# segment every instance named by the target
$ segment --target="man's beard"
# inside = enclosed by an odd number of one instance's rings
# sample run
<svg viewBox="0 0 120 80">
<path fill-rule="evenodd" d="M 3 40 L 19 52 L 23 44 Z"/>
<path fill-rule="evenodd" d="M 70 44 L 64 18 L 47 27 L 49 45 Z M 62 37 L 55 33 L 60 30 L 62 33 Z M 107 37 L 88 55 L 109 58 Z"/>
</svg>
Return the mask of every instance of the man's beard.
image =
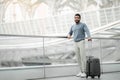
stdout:
<svg viewBox="0 0 120 80">
<path fill-rule="evenodd" d="M 75 23 L 77 24 L 81 21 L 79 20 L 75 21 Z"/>
</svg>

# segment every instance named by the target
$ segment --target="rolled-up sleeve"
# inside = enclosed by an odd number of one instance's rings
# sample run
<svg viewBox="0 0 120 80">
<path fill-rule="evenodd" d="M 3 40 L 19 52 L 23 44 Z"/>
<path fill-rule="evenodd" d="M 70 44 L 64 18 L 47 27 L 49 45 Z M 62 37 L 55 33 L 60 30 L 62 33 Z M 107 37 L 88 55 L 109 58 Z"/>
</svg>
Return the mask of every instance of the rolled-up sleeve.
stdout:
<svg viewBox="0 0 120 80">
<path fill-rule="evenodd" d="M 68 34 L 69 34 L 71 37 L 73 33 L 72 28 L 74 26 L 72 26 Z"/>
<path fill-rule="evenodd" d="M 87 37 L 91 37 L 91 35 L 89 30 L 86 24 L 84 24 L 84 31 L 86 32 L 87 36 Z"/>
</svg>

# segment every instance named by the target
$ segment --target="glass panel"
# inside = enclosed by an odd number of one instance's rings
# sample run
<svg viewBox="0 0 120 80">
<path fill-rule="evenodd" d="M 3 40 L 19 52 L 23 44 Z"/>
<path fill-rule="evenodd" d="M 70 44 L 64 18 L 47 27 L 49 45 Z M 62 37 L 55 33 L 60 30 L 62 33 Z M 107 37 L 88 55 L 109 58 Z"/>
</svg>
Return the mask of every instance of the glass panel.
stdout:
<svg viewBox="0 0 120 80">
<path fill-rule="evenodd" d="M 105 62 L 114 62 L 118 61 L 120 57 L 119 56 L 119 40 L 111 39 L 102 39 L 101 42 L 102 56 L 102 61 Z"/>
<path fill-rule="evenodd" d="M 52 65 L 67 64 L 71 64 L 76 62 L 75 59 L 75 55 L 73 41 L 62 38 L 45 38 L 44 43 L 45 41 L 45 55 L 46 59 L 45 59 L 48 63 L 48 65 Z"/>
<path fill-rule="evenodd" d="M 4 40 L 0 41 L 0 45 L 1 43 L 0 48 L 1 48 L 0 51 L 0 61 L 1 65 L 0 63 L 1 68 L 4 67 L 16 67 L 31 66 L 43 66 L 44 63 L 42 59 L 44 58 L 43 51 L 43 38 L 32 38 L 16 37 L 4 37 Z"/>
</svg>

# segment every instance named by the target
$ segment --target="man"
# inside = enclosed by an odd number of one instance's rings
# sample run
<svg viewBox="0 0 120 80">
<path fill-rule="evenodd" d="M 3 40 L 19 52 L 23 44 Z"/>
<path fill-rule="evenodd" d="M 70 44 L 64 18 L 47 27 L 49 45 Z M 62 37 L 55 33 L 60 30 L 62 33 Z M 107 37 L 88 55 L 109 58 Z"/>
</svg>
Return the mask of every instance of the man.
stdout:
<svg viewBox="0 0 120 80">
<path fill-rule="evenodd" d="M 88 41 L 92 41 L 90 33 L 88 28 L 86 24 L 81 22 L 80 23 L 81 17 L 81 15 L 79 14 L 75 14 L 74 18 L 75 24 L 73 25 L 72 26 L 69 33 L 67 37 L 69 38 L 67 39 L 70 39 L 72 35 L 73 34 L 75 45 L 75 51 L 77 56 L 77 60 L 80 67 L 80 69 L 81 71 L 75 76 L 79 77 L 77 76 L 86 77 L 86 72 L 85 74 L 86 70 L 86 61 L 85 46 L 85 32 L 87 34 L 88 40 Z"/>
</svg>

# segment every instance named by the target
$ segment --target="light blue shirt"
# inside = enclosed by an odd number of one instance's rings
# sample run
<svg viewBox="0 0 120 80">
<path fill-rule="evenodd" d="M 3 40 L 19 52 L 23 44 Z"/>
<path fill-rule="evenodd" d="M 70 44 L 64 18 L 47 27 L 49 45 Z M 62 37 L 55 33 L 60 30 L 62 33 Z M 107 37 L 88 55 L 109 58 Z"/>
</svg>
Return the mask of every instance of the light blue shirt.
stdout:
<svg viewBox="0 0 120 80">
<path fill-rule="evenodd" d="M 91 37 L 90 32 L 86 24 L 81 22 L 78 24 L 76 24 L 72 25 L 72 26 L 70 30 L 69 34 L 71 37 L 73 33 L 74 41 L 77 42 L 78 42 L 85 39 L 85 32 L 87 35 L 87 37 Z"/>
</svg>

